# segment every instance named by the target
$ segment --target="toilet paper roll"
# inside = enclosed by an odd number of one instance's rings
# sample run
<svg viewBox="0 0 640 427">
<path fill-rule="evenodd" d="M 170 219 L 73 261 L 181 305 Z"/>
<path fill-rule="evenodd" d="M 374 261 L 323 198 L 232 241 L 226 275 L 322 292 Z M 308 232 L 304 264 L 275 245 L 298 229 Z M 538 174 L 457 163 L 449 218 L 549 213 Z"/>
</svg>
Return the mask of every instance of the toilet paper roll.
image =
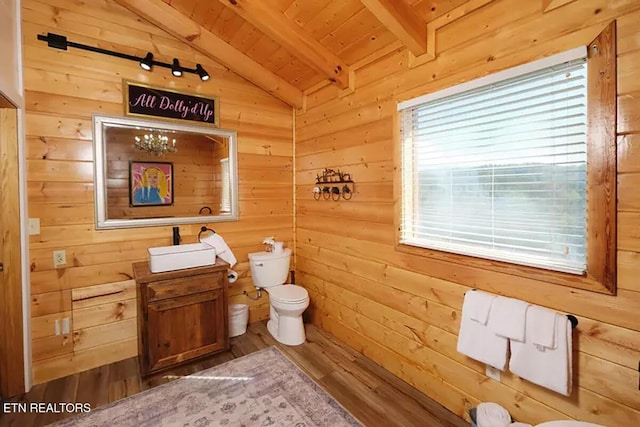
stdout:
<svg viewBox="0 0 640 427">
<path fill-rule="evenodd" d="M 233 270 L 229 269 L 228 272 L 228 279 L 229 283 L 233 283 L 237 281 L 239 276 L 237 272 Z"/>
</svg>

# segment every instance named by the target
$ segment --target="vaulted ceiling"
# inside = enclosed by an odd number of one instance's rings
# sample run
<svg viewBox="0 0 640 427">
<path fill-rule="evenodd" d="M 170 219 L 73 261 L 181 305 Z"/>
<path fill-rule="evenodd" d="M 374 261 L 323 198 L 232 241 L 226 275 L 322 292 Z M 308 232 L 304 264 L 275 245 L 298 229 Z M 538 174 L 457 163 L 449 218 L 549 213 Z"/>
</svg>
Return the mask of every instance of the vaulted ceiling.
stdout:
<svg viewBox="0 0 640 427">
<path fill-rule="evenodd" d="M 245 54 L 270 71 L 300 90 L 305 90 L 328 78 L 328 73 L 308 56 L 316 56 L 330 68 L 337 65 L 349 66 L 368 55 L 399 40 L 372 12 L 373 9 L 395 4 L 397 9 L 423 23 L 423 31 L 426 38 L 426 23 L 466 1 L 462 0 L 388 0 L 384 1 L 338 0 L 162 0 L 168 5 Z M 337 78 L 339 86 L 344 87 L 348 77 L 344 71 Z"/>
<path fill-rule="evenodd" d="M 291 105 L 301 108 L 305 91 L 323 84 L 334 84 L 343 89 L 353 88 L 353 69 L 357 64 L 381 51 L 405 47 L 414 61 L 419 64 L 435 57 L 435 30 L 490 2 L 492 0 L 115 0 L 120 4 L 186 42 L 199 51 L 224 65 Z M 553 3 L 562 4 L 572 0 L 542 0 L 543 5 Z"/>
<path fill-rule="evenodd" d="M 196 49 L 218 61 L 284 101 L 297 107 L 302 105 L 303 92 L 323 82 L 329 82 L 343 89 L 350 87 L 350 67 L 367 56 L 398 42 L 402 43 L 416 56 L 426 52 L 427 23 L 467 1 L 460 0 L 116 0 L 120 4 L 192 45 Z"/>
</svg>

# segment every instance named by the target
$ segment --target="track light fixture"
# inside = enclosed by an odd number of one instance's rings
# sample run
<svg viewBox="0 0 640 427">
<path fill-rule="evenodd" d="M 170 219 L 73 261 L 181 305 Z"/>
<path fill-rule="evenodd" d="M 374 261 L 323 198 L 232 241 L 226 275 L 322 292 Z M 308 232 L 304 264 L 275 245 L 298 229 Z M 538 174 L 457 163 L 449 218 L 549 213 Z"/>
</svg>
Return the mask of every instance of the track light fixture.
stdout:
<svg viewBox="0 0 640 427">
<path fill-rule="evenodd" d="M 153 64 L 153 54 L 149 51 L 146 56 L 142 59 L 141 58 L 140 64 L 141 68 L 147 71 L 151 71 Z"/>
<path fill-rule="evenodd" d="M 52 33 L 47 33 L 47 35 L 38 34 L 36 39 L 47 42 L 48 46 L 54 48 L 62 50 L 66 50 L 70 47 L 130 60 L 138 62 L 141 68 L 147 71 L 151 71 L 153 66 L 157 66 L 170 69 L 173 75 L 180 78 L 184 72 L 192 73 L 198 75 L 202 81 L 206 81 L 210 79 L 209 74 L 204 69 L 201 64 L 197 64 L 195 69 L 187 68 L 181 66 L 178 59 L 174 58 L 172 64 L 162 62 L 154 60 L 152 52 L 148 52 L 145 57 L 140 57 L 78 43 L 66 40 L 68 37 Z"/>
<path fill-rule="evenodd" d="M 205 81 L 209 80 L 210 76 L 209 75 L 200 64 L 196 64 L 196 71 L 202 81 Z"/>
<path fill-rule="evenodd" d="M 173 75 L 177 77 L 181 77 L 182 75 L 182 69 L 177 58 L 174 58 L 173 61 L 171 69 Z"/>
</svg>

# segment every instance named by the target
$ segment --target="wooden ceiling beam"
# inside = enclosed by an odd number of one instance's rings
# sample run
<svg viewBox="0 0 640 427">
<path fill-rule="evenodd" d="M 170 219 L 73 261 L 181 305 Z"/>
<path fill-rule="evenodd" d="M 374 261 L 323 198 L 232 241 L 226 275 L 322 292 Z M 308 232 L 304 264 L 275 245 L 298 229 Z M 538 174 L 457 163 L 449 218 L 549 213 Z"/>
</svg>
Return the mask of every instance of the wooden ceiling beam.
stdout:
<svg viewBox="0 0 640 427">
<path fill-rule="evenodd" d="M 243 18 L 279 44 L 302 62 L 334 82 L 342 89 L 349 88 L 349 66 L 307 33 L 298 25 L 290 20 L 281 12 L 263 0 L 218 0 Z"/>
<path fill-rule="evenodd" d="M 303 104 L 303 93 L 298 89 L 226 42 L 210 32 L 161 0 L 116 0 L 117 3 L 160 28 L 205 55 L 221 63 L 239 75 L 293 107 L 301 108 Z"/>
<path fill-rule="evenodd" d="M 361 0 L 365 7 L 393 34 L 407 47 L 412 54 L 419 56 L 427 52 L 427 24 L 407 3 L 397 0 Z"/>
<path fill-rule="evenodd" d="M 543 13 L 545 13 L 572 2 L 576 0 L 542 0 L 542 5 Z"/>
</svg>

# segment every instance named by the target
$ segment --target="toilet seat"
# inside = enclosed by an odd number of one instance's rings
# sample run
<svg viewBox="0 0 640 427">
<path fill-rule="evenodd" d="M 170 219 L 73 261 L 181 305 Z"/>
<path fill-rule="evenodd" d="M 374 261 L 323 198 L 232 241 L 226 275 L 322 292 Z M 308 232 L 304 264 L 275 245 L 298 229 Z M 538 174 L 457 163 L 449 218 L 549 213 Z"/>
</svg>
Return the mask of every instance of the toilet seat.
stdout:
<svg viewBox="0 0 640 427">
<path fill-rule="evenodd" d="M 308 291 L 304 288 L 300 286 L 294 285 L 280 285 L 278 286 L 274 286 L 267 289 L 271 300 L 274 301 L 287 304 L 287 303 L 292 304 L 303 302 L 309 298 Z"/>
</svg>

